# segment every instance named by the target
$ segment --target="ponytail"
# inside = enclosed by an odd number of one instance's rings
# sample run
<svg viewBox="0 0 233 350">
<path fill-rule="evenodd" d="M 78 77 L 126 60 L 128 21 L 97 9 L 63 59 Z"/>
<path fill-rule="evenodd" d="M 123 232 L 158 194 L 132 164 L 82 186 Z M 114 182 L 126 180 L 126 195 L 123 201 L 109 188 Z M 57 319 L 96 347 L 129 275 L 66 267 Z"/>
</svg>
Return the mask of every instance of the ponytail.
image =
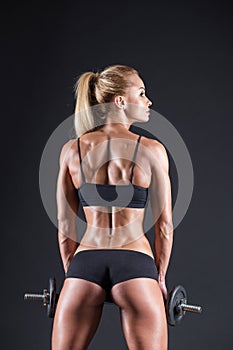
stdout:
<svg viewBox="0 0 233 350">
<path fill-rule="evenodd" d="M 93 113 L 91 107 L 98 103 L 95 97 L 95 86 L 99 73 L 87 72 L 81 75 L 75 85 L 75 94 L 76 98 L 75 115 L 75 121 L 74 119 L 76 133 L 78 138 L 80 136 L 89 130 L 91 130 L 95 127 L 95 123 Z"/>
</svg>

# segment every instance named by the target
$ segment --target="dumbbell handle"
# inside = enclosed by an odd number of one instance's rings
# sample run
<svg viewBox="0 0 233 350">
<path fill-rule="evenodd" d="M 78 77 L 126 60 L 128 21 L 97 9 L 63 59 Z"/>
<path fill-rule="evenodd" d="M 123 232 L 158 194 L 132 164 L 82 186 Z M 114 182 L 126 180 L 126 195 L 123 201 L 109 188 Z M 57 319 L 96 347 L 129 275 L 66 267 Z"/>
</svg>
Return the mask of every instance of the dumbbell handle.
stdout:
<svg viewBox="0 0 233 350">
<path fill-rule="evenodd" d="M 43 301 L 44 306 L 46 306 L 49 302 L 49 294 L 47 290 L 45 289 L 43 292 L 43 294 L 38 294 L 26 293 L 24 296 L 24 300 L 39 301 Z"/>
<path fill-rule="evenodd" d="M 187 311 L 191 312 L 200 313 L 202 312 L 202 307 L 200 306 L 190 305 L 183 303 L 181 303 L 181 304 L 177 306 L 177 310 L 182 312 L 183 311 Z"/>
</svg>

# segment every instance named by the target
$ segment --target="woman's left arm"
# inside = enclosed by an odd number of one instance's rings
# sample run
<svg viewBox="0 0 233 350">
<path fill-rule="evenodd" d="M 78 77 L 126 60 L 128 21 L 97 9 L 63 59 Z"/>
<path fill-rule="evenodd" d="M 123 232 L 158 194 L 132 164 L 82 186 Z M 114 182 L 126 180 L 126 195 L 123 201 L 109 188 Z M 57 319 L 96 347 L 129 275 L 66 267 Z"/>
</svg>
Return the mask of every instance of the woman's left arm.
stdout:
<svg viewBox="0 0 233 350">
<path fill-rule="evenodd" d="M 59 162 L 60 166 L 57 183 L 57 207 L 58 229 L 58 239 L 60 252 L 63 265 L 66 274 L 71 260 L 79 244 L 77 242 L 76 219 L 78 212 L 79 201 L 76 190 L 71 177 L 69 170 L 69 152 L 72 146 L 73 140 L 69 140 L 63 147 L 60 156 L 60 160 Z"/>
</svg>

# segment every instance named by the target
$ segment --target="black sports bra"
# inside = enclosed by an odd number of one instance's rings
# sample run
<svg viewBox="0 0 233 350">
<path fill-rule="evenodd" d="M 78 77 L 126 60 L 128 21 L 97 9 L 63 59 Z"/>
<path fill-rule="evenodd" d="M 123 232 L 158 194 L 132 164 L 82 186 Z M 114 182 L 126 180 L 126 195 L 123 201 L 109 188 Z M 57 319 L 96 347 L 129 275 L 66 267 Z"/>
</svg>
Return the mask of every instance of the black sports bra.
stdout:
<svg viewBox="0 0 233 350">
<path fill-rule="evenodd" d="M 132 162 L 132 167 L 130 179 L 130 184 L 126 185 L 100 184 L 90 183 L 86 182 L 82 166 L 82 163 L 80 147 L 80 137 L 77 141 L 78 151 L 80 161 L 80 165 L 82 177 L 82 183 L 81 187 L 77 189 L 79 198 L 81 203 L 83 207 L 88 206 L 101 206 L 110 207 L 114 206 L 118 207 L 139 208 L 144 208 L 146 204 L 148 193 L 148 188 L 137 186 L 132 184 L 133 174 L 134 167 L 139 144 L 141 138 L 141 134 L 138 138 L 134 153 L 134 156 Z"/>
</svg>

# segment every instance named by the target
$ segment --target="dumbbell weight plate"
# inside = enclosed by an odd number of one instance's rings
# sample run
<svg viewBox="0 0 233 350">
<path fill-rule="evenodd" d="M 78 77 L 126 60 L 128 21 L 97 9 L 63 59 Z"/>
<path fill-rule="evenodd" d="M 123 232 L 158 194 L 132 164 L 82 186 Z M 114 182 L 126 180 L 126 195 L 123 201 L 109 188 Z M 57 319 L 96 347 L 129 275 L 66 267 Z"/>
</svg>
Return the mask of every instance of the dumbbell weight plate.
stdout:
<svg viewBox="0 0 233 350">
<path fill-rule="evenodd" d="M 179 285 L 179 286 L 173 288 L 169 294 L 168 297 L 166 304 L 167 318 L 169 325 L 174 326 L 180 323 L 185 314 L 185 311 L 179 310 L 178 306 L 182 303 L 187 303 L 187 294 L 185 289 L 183 286 Z"/>
<path fill-rule="evenodd" d="M 56 282 L 55 278 L 50 278 L 49 281 L 49 302 L 47 306 L 47 316 L 51 318 L 53 318 L 55 313 L 56 305 L 56 301 L 57 297 L 56 292 Z"/>
</svg>

